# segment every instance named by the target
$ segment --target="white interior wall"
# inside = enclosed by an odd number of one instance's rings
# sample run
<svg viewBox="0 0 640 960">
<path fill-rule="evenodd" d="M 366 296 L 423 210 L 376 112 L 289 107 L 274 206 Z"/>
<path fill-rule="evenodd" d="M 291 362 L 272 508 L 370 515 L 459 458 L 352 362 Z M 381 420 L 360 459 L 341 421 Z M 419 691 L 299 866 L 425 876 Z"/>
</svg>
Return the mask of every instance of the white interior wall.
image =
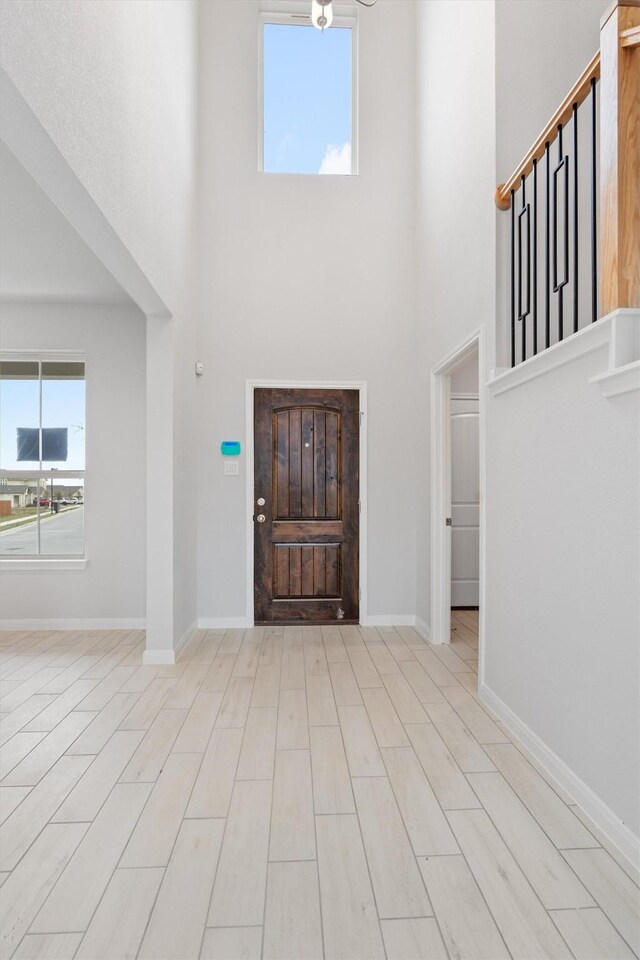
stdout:
<svg viewBox="0 0 640 960">
<path fill-rule="evenodd" d="M 487 395 L 487 555 L 485 685 L 541 741 L 546 760 L 555 762 L 591 802 L 591 811 L 620 838 L 638 832 L 639 653 L 638 636 L 638 458 L 630 453 L 638 447 L 638 393 L 607 399 L 588 380 L 604 363 L 600 351 L 497 397 Z M 538 0 L 498 1 L 496 26 L 497 130 L 498 179 L 504 180 L 599 45 L 599 18 L 606 5 L 605 0 L 573 0 L 560 4 Z M 532 76 L 545 76 L 545 83 L 532 83 Z"/>
<path fill-rule="evenodd" d="M 120 621 L 142 626 L 145 615 L 146 486 L 145 445 L 145 318 L 137 308 L 118 305 L 24 303 L 1 303 L 2 348 L 8 350 L 63 350 L 84 351 L 86 359 L 86 414 L 85 551 L 88 562 L 85 569 L 69 570 L 18 571 L 4 568 L 0 580 L 0 605 L 3 621 L 52 621 L 103 624 Z"/>
<path fill-rule="evenodd" d="M 201 203 L 202 312 L 199 355 L 205 363 L 205 374 L 198 384 L 200 451 L 198 474 L 198 605 L 200 618 L 245 618 L 245 457 L 239 478 L 222 477 L 221 439 L 245 439 L 245 380 L 252 378 L 368 382 L 369 500 L 368 535 L 369 614 L 376 616 L 412 616 L 415 611 L 415 472 L 418 425 L 415 400 L 414 255 L 414 166 L 415 4 L 404 0 L 380 0 L 373 9 L 358 11 L 360 92 L 359 177 L 266 175 L 257 172 L 258 104 L 257 100 L 258 2 L 203 2 L 201 9 L 200 195 Z"/>
<path fill-rule="evenodd" d="M 477 353 L 466 360 L 451 372 L 451 393 L 473 393 L 477 394 L 479 389 L 479 358 Z"/>
<path fill-rule="evenodd" d="M 0 64 L 70 170 L 108 224 L 167 309 L 161 314 L 172 317 L 172 332 L 151 328 L 148 357 L 151 382 L 170 392 L 171 422 L 158 423 L 159 405 L 149 404 L 150 484 L 145 503 L 150 516 L 174 516 L 170 528 L 149 523 L 148 605 L 151 618 L 147 644 L 169 651 L 194 621 L 196 612 L 196 520 L 193 494 L 184 495 L 194 484 L 196 437 L 194 365 L 197 315 L 195 210 L 197 69 L 196 62 L 198 6 L 195 0 L 61 0 L 55 3 L 33 3 L 29 0 L 8 0 L 1 5 Z M 171 590 L 167 591 L 164 576 L 170 570 Z M 61 180 L 68 183 L 68 169 L 61 171 Z M 164 577 L 154 575 L 159 565 Z"/>
<path fill-rule="evenodd" d="M 495 292 L 495 215 L 493 201 L 495 181 L 494 3 L 490 0 L 469 0 L 462 9 L 446 0 L 417 4 L 417 225 L 416 268 L 418 279 L 417 322 L 418 335 L 419 447 L 419 495 L 417 499 L 417 616 L 425 625 L 431 625 L 430 578 L 430 553 L 431 545 L 429 420 L 430 416 L 430 371 L 481 325 L 492 323 Z"/>
</svg>

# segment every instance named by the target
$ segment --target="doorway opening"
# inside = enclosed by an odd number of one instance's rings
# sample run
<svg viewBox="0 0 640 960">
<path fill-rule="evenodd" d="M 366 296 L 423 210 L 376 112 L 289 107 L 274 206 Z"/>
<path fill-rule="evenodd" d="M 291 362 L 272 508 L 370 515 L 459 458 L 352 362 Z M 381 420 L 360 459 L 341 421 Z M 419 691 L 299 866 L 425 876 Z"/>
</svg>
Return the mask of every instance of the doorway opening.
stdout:
<svg viewBox="0 0 640 960">
<path fill-rule="evenodd" d="M 482 331 L 477 331 L 443 360 L 431 373 L 432 421 L 432 559 L 431 572 L 432 622 L 432 643 L 452 643 L 464 660 L 472 661 L 478 658 L 478 673 L 482 678 L 484 494 L 482 480 L 484 473 L 484 410 L 482 389 L 483 351 Z"/>
<path fill-rule="evenodd" d="M 247 620 L 257 624 L 359 624 L 366 616 L 364 608 L 366 569 L 366 459 L 365 436 L 366 387 L 363 383 L 321 383 L 252 381 L 247 383 L 247 506 L 248 510 L 247 549 Z"/>
</svg>

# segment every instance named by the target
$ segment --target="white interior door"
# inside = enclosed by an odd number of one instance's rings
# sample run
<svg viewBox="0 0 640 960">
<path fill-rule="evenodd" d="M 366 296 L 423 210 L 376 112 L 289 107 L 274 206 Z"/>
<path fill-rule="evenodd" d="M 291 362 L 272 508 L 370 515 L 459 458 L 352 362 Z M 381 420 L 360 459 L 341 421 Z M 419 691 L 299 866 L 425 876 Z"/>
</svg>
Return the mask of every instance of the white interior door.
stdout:
<svg viewBox="0 0 640 960">
<path fill-rule="evenodd" d="M 452 468 L 451 487 L 451 607 L 479 607 L 479 399 L 457 398 L 453 395 L 451 399 L 451 464 Z"/>
</svg>

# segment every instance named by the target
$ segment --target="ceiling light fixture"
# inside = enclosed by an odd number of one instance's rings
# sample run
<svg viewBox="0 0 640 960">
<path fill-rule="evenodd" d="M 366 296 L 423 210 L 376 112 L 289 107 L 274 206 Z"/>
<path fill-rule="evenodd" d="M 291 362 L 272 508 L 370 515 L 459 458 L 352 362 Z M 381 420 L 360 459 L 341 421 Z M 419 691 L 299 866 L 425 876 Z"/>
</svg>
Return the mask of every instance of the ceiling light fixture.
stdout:
<svg viewBox="0 0 640 960">
<path fill-rule="evenodd" d="M 333 19 L 333 15 L 332 0 L 312 0 L 311 18 L 313 26 L 322 31 L 331 26 Z M 371 7 L 375 4 L 376 0 L 356 0 L 357 3 L 363 6 Z"/>
</svg>

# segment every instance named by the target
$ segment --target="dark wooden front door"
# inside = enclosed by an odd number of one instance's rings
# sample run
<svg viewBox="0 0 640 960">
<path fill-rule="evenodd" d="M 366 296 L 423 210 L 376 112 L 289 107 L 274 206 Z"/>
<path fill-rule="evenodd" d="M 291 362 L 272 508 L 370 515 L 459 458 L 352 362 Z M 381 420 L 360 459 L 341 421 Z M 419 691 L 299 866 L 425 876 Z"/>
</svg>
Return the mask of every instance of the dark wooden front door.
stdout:
<svg viewBox="0 0 640 960">
<path fill-rule="evenodd" d="M 302 623 L 359 622 L 359 394 L 357 390 L 290 389 L 260 389 L 255 391 L 255 480 L 254 493 L 255 623 Z"/>
</svg>

